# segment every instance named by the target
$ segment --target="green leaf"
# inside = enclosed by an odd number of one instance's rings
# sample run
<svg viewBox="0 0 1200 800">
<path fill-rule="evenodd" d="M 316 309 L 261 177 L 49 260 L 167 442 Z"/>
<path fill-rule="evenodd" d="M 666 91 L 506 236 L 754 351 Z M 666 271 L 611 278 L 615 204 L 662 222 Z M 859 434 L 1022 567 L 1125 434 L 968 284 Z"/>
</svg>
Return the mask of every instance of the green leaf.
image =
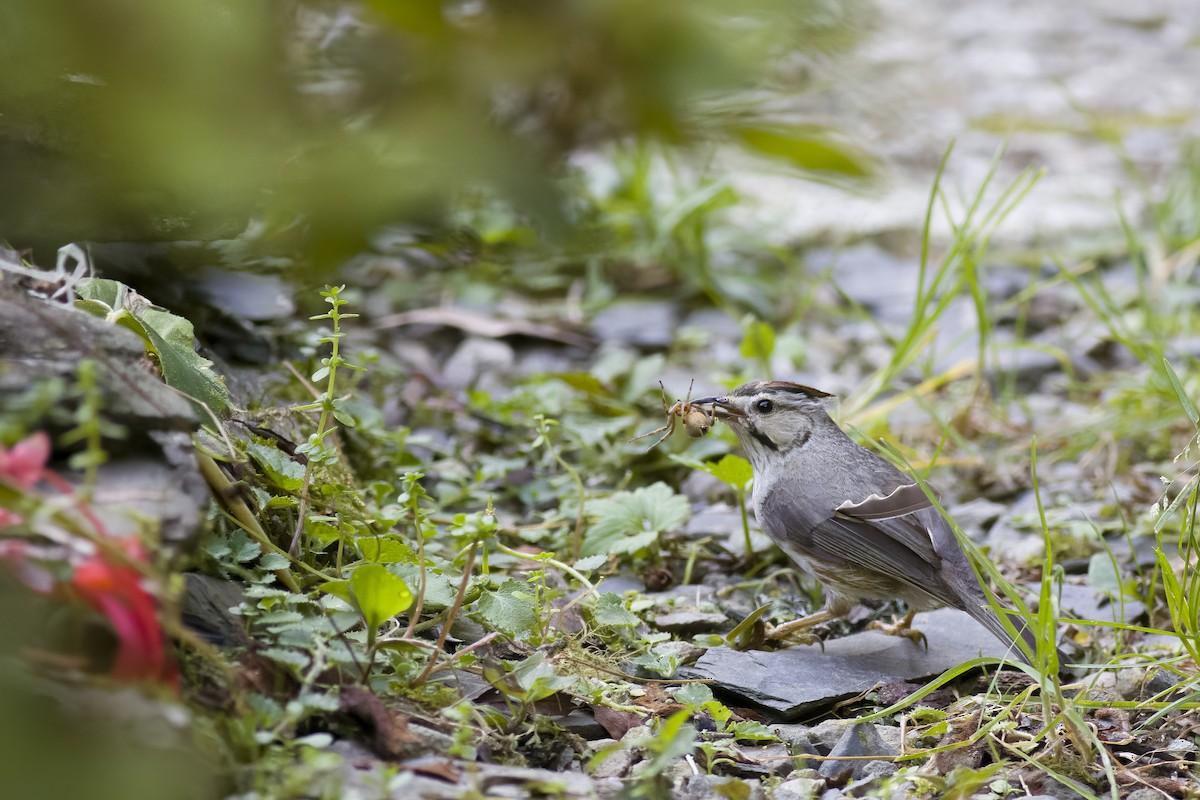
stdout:
<svg viewBox="0 0 1200 800">
<path fill-rule="evenodd" d="M 770 728 L 762 723 L 750 719 L 728 725 L 723 732 L 732 734 L 736 740 L 752 741 L 778 741 L 779 737 L 773 733 Z"/>
<path fill-rule="evenodd" d="M 348 580 L 336 580 L 325 582 L 318 587 L 318 590 L 324 593 L 332 595 L 344 601 L 352 606 L 354 605 L 354 599 Z"/>
<path fill-rule="evenodd" d="M 291 563 L 287 557 L 279 553 L 269 552 L 262 556 L 258 564 L 259 569 L 270 571 L 275 571 L 283 569 L 288 569 Z"/>
<path fill-rule="evenodd" d="M 740 355 L 744 358 L 764 362 L 769 361 L 774 352 L 776 336 L 773 328 L 765 322 L 757 321 L 746 324 L 743 338 L 739 348 Z"/>
<path fill-rule="evenodd" d="M 357 607 L 369 628 L 378 628 L 382 623 L 407 609 L 412 603 L 414 598 L 408 587 L 402 579 L 388 571 L 382 564 L 369 563 L 356 568 L 348 581 Z"/>
<path fill-rule="evenodd" d="M 262 469 L 270 481 L 285 491 L 294 492 L 298 491 L 302 488 L 305 471 L 305 467 L 294 460 L 275 446 L 251 441 L 246 447 L 246 451 Z"/>
<path fill-rule="evenodd" d="M 154 306 L 119 282 L 105 279 L 86 279 L 80 282 L 76 290 L 80 308 L 131 330 L 143 338 L 149 351 L 157 357 L 165 382 L 219 414 L 228 409 L 228 392 L 222 380 L 212 369 L 212 363 L 195 352 L 196 340 L 191 322 L 170 312 Z"/>
<path fill-rule="evenodd" d="M 548 377 L 556 378 L 571 387 L 591 395 L 607 397 L 612 394 L 599 378 L 589 372 L 560 372 L 552 373 Z"/>
<path fill-rule="evenodd" d="M 491 629 L 500 631 L 514 638 L 521 639 L 529 637 L 536 629 L 538 619 L 532 604 L 519 598 L 519 595 L 528 593 L 528 585 L 509 578 L 497 589 L 483 592 L 478 602 L 478 609 L 485 625 Z"/>
<path fill-rule="evenodd" d="M 605 565 L 608 560 L 607 554 L 598 554 L 596 555 L 578 559 L 573 565 L 576 570 L 586 572 L 597 569 Z"/>
<path fill-rule="evenodd" d="M 425 610 L 436 611 L 452 606 L 458 587 L 445 575 L 427 567 L 425 571 L 425 581 L 423 599 Z M 421 585 L 420 567 L 416 563 L 406 562 L 389 564 L 389 571 L 399 576 L 406 584 L 414 590 Z"/>
<path fill-rule="evenodd" d="M 190 321 L 163 310 L 146 306 L 132 312 L 143 325 L 152 347 L 158 358 L 167 384 L 181 391 L 193 399 L 204 403 L 215 413 L 220 414 L 228 408 L 228 392 L 222 380 L 212 371 L 212 363 L 195 352 L 195 340 L 193 327 Z"/>
<path fill-rule="evenodd" d="M 417 557 L 416 551 L 406 542 L 392 536 L 364 537 L 356 539 L 355 543 L 365 560 L 386 564 L 394 564 L 402 562 L 415 564 Z"/>
<path fill-rule="evenodd" d="M 1118 601 L 1123 597 L 1138 597 L 1138 583 L 1135 578 L 1122 578 L 1121 573 L 1112 562 L 1111 553 L 1094 553 L 1087 564 L 1087 585 L 1109 596 L 1110 600 Z"/>
<path fill-rule="evenodd" d="M 661 534 L 677 529 L 689 519 L 690 511 L 687 499 L 662 482 L 630 492 L 619 492 L 592 505 L 597 518 L 586 534 L 582 550 L 584 557 L 599 554 L 632 554 L 640 552 L 655 544 Z"/>
<path fill-rule="evenodd" d="M 731 132 L 747 148 L 761 155 L 786 161 L 795 167 L 808 172 L 827 173 L 861 179 L 871 174 L 869 162 L 863 155 L 848 147 L 835 143 L 826 129 L 810 125 L 771 125 L 767 126 L 741 126 L 733 128 Z"/>
<path fill-rule="evenodd" d="M 116 280 L 96 278 L 86 278 L 78 282 L 75 292 L 77 299 L 76 305 L 92 313 L 101 307 L 105 310 L 97 316 L 105 316 L 123 306 L 122 298 L 126 290 L 123 284 Z"/>
<path fill-rule="evenodd" d="M 684 704 L 696 710 L 704 704 L 715 699 L 711 688 L 705 684 L 691 683 L 680 686 L 672 692 L 672 696 L 676 701 Z"/>
<path fill-rule="evenodd" d="M 640 619 L 626 608 L 625 604 L 621 597 L 613 593 L 603 593 L 598 598 L 592 613 L 593 622 L 599 626 L 624 627 L 632 627 L 639 624 Z"/>
<path fill-rule="evenodd" d="M 354 607 L 369 628 L 377 628 L 385 621 L 407 609 L 413 603 L 413 596 L 402 579 L 388 571 L 382 564 L 369 563 L 361 565 L 355 569 L 349 580 L 328 581 L 318 587 L 320 591 L 342 599 Z"/>
<path fill-rule="evenodd" d="M 298 673 L 306 669 L 309 664 L 309 658 L 305 655 L 295 650 L 276 647 L 269 647 L 258 651 L 259 654 L 268 658 L 277 663 L 283 664 L 292 668 Z"/>
<path fill-rule="evenodd" d="M 654 757 L 642 767 L 645 773 L 652 775 L 660 773 L 676 760 L 691 752 L 695 744 L 697 732 L 693 726 L 684 723 L 692 715 L 688 709 L 682 709 L 661 722 L 648 746 L 652 751 L 656 751 Z"/>
<path fill-rule="evenodd" d="M 1194 426 L 1200 425 L 1200 412 L 1185 391 L 1175 371 L 1169 361 L 1164 357 L 1163 364 L 1169 380 L 1187 416 Z"/>
<path fill-rule="evenodd" d="M 727 454 L 718 462 L 711 462 L 704 464 L 704 470 L 710 474 L 736 490 L 744 489 L 746 485 L 753 477 L 753 470 L 751 464 L 744 458 L 731 454 Z"/>
<path fill-rule="evenodd" d="M 538 651 L 514 667 L 511 673 L 517 683 L 524 691 L 524 701 L 529 703 L 544 699 L 562 690 L 573 688 L 577 682 L 576 678 L 558 675 L 552 664 L 545 660 L 545 653 Z"/>
</svg>

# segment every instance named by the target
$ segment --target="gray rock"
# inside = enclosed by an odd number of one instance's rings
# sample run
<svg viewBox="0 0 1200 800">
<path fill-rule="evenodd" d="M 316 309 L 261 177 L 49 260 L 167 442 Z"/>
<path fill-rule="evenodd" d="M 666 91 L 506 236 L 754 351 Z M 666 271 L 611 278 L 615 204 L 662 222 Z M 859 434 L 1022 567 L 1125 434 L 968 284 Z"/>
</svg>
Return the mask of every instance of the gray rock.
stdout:
<svg viewBox="0 0 1200 800">
<path fill-rule="evenodd" d="M 557 720 L 558 724 L 568 731 L 577 735 L 586 740 L 593 740 L 604 739 L 608 735 L 606 730 L 596 721 L 595 717 L 590 711 L 583 709 L 574 709 L 565 716 Z"/>
<path fill-rule="evenodd" d="M 831 747 L 818 747 L 818 740 L 814 733 L 814 729 L 810 726 L 797 724 L 782 723 L 771 726 L 772 732 L 788 745 L 793 755 L 824 755 Z"/>
<path fill-rule="evenodd" d="M 947 508 L 950 516 L 972 539 L 978 540 L 996 521 L 1005 511 L 1007 507 L 1003 504 L 995 502 L 983 497 L 977 497 L 967 502 L 953 505 Z"/>
<path fill-rule="evenodd" d="M 825 789 L 825 780 L 821 778 L 802 777 L 804 778 L 792 778 L 780 784 L 771 795 L 771 800 L 813 800 Z"/>
<path fill-rule="evenodd" d="M 896 773 L 899 768 L 895 762 L 888 760 L 874 760 L 866 763 L 863 768 L 863 774 L 864 778 L 871 779 L 879 777 L 889 776 Z M 897 749 L 890 755 L 895 755 L 899 754 L 899 749 Z"/>
<path fill-rule="evenodd" d="M 741 652 L 724 647 L 709 649 L 693 666 L 679 670 L 681 676 L 714 680 L 713 686 L 732 693 L 744 701 L 787 720 L 830 705 L 839 699 L 865 691 L 880 683 L 925 679 L 978 656 L 1003 657 L 1006 647 L 964 613 L 950 608 L 917 614 L 914 625 L 928 636 L 928 649 L 903 638 L 871 630 L 826 642 L 824 652 L 818 647 L 799 646 L 772 652 L 759 651 Z"/>
<path fill-rule="evenodd" d="M 719 631 L 729 626 L 729 621 L 723 613 L 717 612 L 706 612 L 691 610 L 682 610 L 656 616 L 653 621 L 655 627 L 679 636 L 689 636 L 693 634 Z"/>
<path fill-rule="evenodd" d="M 710 536 L 719 539 L 724 539 L 735 532 L 740 536 L 742 532 L 742 524 L 740 510 L 722 504 L 706 505 L 694 513 L 682 532 L 688 539 L 696 539 Z"/>
<path fill-rule="evenodd" d="M 863 760 L 871 757 L 894 756 L 899 754 L 899 750 L 891 747 L 879 736 L 874 725 L 869 723 L 861 723 L 848 728 L 829 754 L 830 760 L 823 762 L 818 770 L 821 775 L 829 779 L 833 779 L 848 773 L 855 779 L 864 777 L 867 765 L 876 762 Z"/>
<path fill-rule="evenodd" d="M 184 573 L 184 593 L 181 603 L 182 620 L 187 628 L 196 633 L 209 642 L 218 646 L 226 647 L 244 643 L 246 638 L 243 621 L 229 611 L 243 601 L 245 584 L 197 573 Z"/>
<path fill-rule="evenodd" d="M 781 777 L 789 775 L 795 769 L 792 754 L 786 745 L 772 744 L 756 747 L 742 743 L 738 749 L 743 758 L 722 768 L 723 772 L 737 777 L 749 779 L 759 779 L 777 776 Z"/>
<path fill-rule="evenodd" d="M 1130 792 L 1125 798 L 1125 800 L 1159 800 L 1163 797 L 1162 793 L 1155 789 L 1148 787 L 1141 787 Z M 1058 797 L 1044 796 L 1049 800 L 1062 800 Z"/>
<path fill-rule="evenodd" d="M 918 283 L 918 262 L 911 260 L 901 260 L 874 244 L 868 243 L 850 247 L 840 251 L 816 250 L 809 252 L 806 259 L 809 272 L 828 273 L 830 278 L 848 298 L 872 312 L 872 316 L 883 322 L 906 323 L 911 316 Z"/>
<path fill-rule="evenodd" d="M 145 346 L 140 337 L 131 331 L 74 308 L 40 300 L 6 289 L 0 289 L 0 358 L 6 367 L 0 371 L 0 413 L 5 410 L 4 399 L 14 397 L 38 381 L 56 378 L 71 384 L 75 381 L 80 360 L 91 358 L 98 363 L 97 378 L 105 418 L 138 432 L 165 430 L 193 430 L 198 419 L 190 403 L 168 387 L 144 365 Z"/>
<path fill-rule="evenodd" d="M 1041 558 L 1044 552 L 1044 544 L 1040 532 L 1017 524 L 1018 520 L 1022 522 L 1031 515 L 1037 513 L 1036 496 L 1031 492 L 1027 492 L 1009 506 L 1008 512 L 1001 517 L 991 528 L 983 542 L 989 549 L 991 558 L 996 561 L 1009 561 L 1021 564 L 1026 564 Z"/>
<path fill-rule="evenodd" d="M 614 575 L 603 577 L 597 584 L 597 592 L 602 593 L 612 593 L 620 595 L 628 591 L 640 592 L 646 588 L 642 580 L 626 575 Z"/>
<path fill-rule="evenodd" d="M 666 349 L 673 343 L 679 318 L 678 306 L 675 302 L 661 301 L 619 300 L 599 311 L 592 320 L 591 329 L 597 339 L 607 342 L 613 342 L 645 348 Z"/>
<path fill-rule="evenodd" d="M 500 340 L 473 336 L 465 339 L 445 363 L 441 371 L 444 382 L 450 387 L 464 389 L 477 387 L 486 388 L 495 388 L 488 383 L 495 383 L 496 377 L 510 370 L 515 360 L 515 352 L 510 345 Z"/>
<path fill-rule="evenodd" d="M 823 754 L 828 754 L 833 748 L 844 736 L 849 726 L 848 721 L 840 719 L 827 719 L 810 729 L 809 735 L 812 741 L 823 748 Z"/>
<path fill-rule="evenodd" d="M 110 531 L 127 531 L 149 526 L 163 544 L 182 544 L 191 540 L 201 524 L 203 510 L 207 508 L 211 495 L 196 465 L 194 454 L 188 459 L 175 464 L 165 464 L 163 459 L 150 456 L 116 459 L 102 465 L 97 472 L 91 505 L 97 516 Z M 82 474 L 72 472 L 65 476 L 73 486 L 82 487 Z M 186 434 L 170 432 L 170 436 L 189 438 Z"/>
<path fill-rule="evenodd" d="M 1130 598 L 1124 598 L 1114 603 L 1107 593 L 1098 591 L 1089 586 L 1064 583 L 1061 587 L 1061 608 L 1063 614 L 1082 619 L 1091 619 L 1108 622 L 1130 622 L 1145 614 L 1145 605 L 1138 601 Z"/>
<path fill-rule="evenodd" d="M 877 724 L 875 727 L 878 735 L 887 745 L 890 751 L 894 753 L 899 753 L 902 748 L 902 732 L 899 726 L 883 725 Z"/>
<path fill-rule="evenodd" d="M 416 775 L 417 781 L 389 783 L 387 793 L 383 796 L 397 800 L 410 800 L 415 797 L 432 800 L 454 800 L 469 795 L 493 797 L 534 798 L 550 795 L 559 798 L 592 798 L 596 796 L 596 787 L 590 777 L 578 772 L 558 772 L 550 770 L 461 761 L 438 756 L 428 759 L 441 767 L 450 766 L 459 774 L 456 781 L 435 780 Z M 397 764 L 401 773 L 421 765 L 423 758 Z M 366 782 L 360 777 L 353 783 L 347 781 L 347 787 L 365 787 Z M 377 789 L 369 796 L 380 796 Z"/>
<path fill-rule="evenodd" d="M 631 767 L 633 757 L 630 751 L 622 748 L 609 753 L 598 763 L 590 769 L 591 777 L 597 780 L 612 778 L 623 778 L 628 774 Z"/>
<path fill-rule="evenodd" d="M 685 800 L 727 800 L 732 797 L 743 798 L 747 800 L 764 800 L 764 795 L 760 783 L 744 781 L 738 778 L 700 774 L 693 774 L 685 780 L 681 796 Z"/>
</svg>

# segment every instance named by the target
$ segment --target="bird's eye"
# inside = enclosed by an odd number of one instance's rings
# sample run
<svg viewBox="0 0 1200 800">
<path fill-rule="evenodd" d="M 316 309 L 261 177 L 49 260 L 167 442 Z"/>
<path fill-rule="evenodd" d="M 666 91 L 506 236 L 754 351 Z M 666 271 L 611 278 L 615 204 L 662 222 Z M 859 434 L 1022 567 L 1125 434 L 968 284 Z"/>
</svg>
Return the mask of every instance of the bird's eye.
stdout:
<svg viewBox="0 0 1200 800">
<path fill-rule="evenodd" d="M 773 402 L 769 399 L 762 399 L 757 402 L 756 405 L 757 410 L 762 413 L 767 413 L 773 410 Z"/>
</svg>

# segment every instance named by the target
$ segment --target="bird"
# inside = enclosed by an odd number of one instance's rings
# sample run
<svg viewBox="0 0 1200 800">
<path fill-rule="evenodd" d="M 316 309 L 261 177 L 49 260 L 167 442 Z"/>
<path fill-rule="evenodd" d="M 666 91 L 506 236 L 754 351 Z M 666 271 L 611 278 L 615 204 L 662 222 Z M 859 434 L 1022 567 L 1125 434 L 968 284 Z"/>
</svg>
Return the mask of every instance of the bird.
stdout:
<svg viewBox="0 0 1200 800">
<path fill-rule="evenodd" d="M 844 616 L 862 599 L 901 599 L 907 604 L 907 613 L 898 623 L 873 625 L 891 634 L 925 642 L 924 634 L 911 627 L 916 612 L 946 606 L 963 610 L 1009 647 L 1012 654 L 1029 664 L 1038 644 L 1034 632 L 1017 616 L 1012 624 L 1024 646 L 1019 645 L 988 602 L 977 577 L 950 526 L 918 483 L 885 459 L 853 441 L 826 412 L 830 393 L 790 381 L 752 381 L 726 395 L 691 400 L 693 407 L 708 408 L 736 434 L 753 469 L 753 503 L 759 525 L 793 562 L 817 579 L 826 591 L 826 602 L 819 611 L 766 631 L 769 640 L 816 642 L 810 628 Z"/>
</svg>

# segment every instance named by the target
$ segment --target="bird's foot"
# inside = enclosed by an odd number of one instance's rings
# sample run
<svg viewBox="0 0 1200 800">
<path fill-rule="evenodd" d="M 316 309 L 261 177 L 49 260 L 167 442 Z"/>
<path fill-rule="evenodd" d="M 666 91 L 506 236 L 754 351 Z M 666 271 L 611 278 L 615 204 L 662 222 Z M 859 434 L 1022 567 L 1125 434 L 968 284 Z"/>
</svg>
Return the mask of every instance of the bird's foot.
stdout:
<svg viewBox="0 0 1200 800">
<path fill-rule="evenodd" d="M 790 645 L 791 644 L 811 645 L 816 644 L 821 646 L 822 652 L 824 649 L 823 639 L 810 631 L 807 626 L 797 626 L 792 623 L 787 623 L 777 627 L 765 622 L 765 638 L 770 641 L 775 641 Z M 797 620 L 800 622 L 805 620 Z"/>
<path fill-rule="evenodd" d="M 885 623 L 876 619 L 867 626 L 869 630 L 878 630 L 888 635 L 904 637 L 928 649 L 928 640 L 926 635 L 921 631 L 912 627 L 912 622 L 916 612 L 911 610 L 902 618 L 892 623 Z"/>
</svg>

